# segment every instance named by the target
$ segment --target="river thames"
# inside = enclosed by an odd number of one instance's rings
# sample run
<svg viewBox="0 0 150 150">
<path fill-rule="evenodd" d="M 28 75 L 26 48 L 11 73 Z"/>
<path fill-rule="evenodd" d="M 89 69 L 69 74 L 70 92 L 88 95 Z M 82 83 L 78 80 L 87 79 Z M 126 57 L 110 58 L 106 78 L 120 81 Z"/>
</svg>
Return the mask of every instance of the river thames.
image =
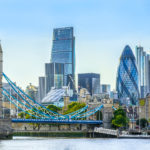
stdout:
<svg viewBox="0 0 150 150">
<path fill-rule="evenodd" d="M 72 138 L 71 139 L 67 138 L 52 138 L 34 137 L 14 137 L 13 140 L 4 140 L 0 141 L 0 150 L 142 150 L 149 149 L 150 147 L 150 140 L 146 139 L 142 139 L 138 140 L 134 139 L 99 139 L 101 138 L 96 139 L 82 138 L 78 139 Z"/>
</svg>

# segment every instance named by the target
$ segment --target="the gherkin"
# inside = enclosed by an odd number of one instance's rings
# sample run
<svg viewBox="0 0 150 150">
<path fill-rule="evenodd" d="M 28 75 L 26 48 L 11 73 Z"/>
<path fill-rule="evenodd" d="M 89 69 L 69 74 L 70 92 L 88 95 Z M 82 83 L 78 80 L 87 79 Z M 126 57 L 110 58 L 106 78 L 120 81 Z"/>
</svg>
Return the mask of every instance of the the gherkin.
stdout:
<svg viewBox="0 0 150 150">
<path fill-rule="evenodd" d="M 124 49 L 121 56 L 117 74 L 117 82 L 116 87 L 118 94 L 119 99 L 121 104 L 130 105 L 134 105 L 138 104 L 139 93 L 138 86 L 138 73 L 136 65 L 135 57 L 130 47 L 127 44 Z"/>
</svg>

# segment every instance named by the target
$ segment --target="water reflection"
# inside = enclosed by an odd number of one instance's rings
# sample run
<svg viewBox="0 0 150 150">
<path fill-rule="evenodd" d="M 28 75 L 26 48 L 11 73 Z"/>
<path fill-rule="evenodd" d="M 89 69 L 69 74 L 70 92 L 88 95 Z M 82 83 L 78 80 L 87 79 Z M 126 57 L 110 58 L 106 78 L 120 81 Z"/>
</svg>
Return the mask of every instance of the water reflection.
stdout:
<svg viewBox="0 0 150 150">
<path fill-rule="evenodd" d="M 57 138 L 46 138 L 38 137 L 40 138 L 30 137 L 14 137 L 13 140 L 10 140 L 0 141 L 0 150 L 143 150 L 148 149 L 150 148 L 150 144 L 149 140 L 144 140 L 126 139 L 77 139 Z"/>
</svg>

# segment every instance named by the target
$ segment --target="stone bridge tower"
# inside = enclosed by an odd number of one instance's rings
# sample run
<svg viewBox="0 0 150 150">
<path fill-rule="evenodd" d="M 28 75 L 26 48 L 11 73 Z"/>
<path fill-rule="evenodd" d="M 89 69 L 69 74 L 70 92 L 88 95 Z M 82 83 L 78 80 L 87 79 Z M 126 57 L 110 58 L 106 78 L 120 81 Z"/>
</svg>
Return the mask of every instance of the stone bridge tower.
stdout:
<svg viewBox="0 0 150 150">
<path fill-rule="evenodd" d="M 1 44 L 0 42 L 0 118 L 3 118 L 2 113 L 2 92 L 1 94 L 2 90 L 2 79 L 3 65 L 3 54 Z"/>
<path fill-rule="evenodd" d="M 2 98 L 2 92 L 1 94 L 2 90 L 2 80 L 3 64 L 3 54 L 1 44 L 0 42 L 0 139 L 2 139 L 11 138 L 12 136 L 11 120 L 7 118 L 4 118 L 3 113 Z"/>
<path fill-rule="evenodd" d="M 111 128 L 111 122 L 113 115 L 113 111 L 114 111 L 112 107 L 113 107 L 113 100 L 111 99 L 104 99 L 103 98 L 102 103 L 104 106 L 103 111 L 102 109 L 103 117 L 103 124 L 104 128 L 109 128 L 107 129 Z"/>
</svg>

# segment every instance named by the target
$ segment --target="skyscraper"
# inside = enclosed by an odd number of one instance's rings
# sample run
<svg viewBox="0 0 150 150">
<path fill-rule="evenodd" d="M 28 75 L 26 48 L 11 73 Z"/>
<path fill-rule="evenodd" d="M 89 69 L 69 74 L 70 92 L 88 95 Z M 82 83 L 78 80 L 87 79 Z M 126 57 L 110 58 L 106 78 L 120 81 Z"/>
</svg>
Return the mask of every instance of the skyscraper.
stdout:
<svg viewBox="0 0 150 150">
<path fill-rule="evenodd" d="M 146 53 L 143 48 L 144 47 L 138 46 L 136 46 L 136 60 L 138 72 L 139 78 L 139 88 L 140 96 L 141 98 L 145 98 L 147 94 L 150 90 L 150 55 L 146 54 Z"/>
<path fill-rule="evenodd" d="M 61 86 L 64 86 L 64 64 L 62 63 L 47 63 L 45 64 L 45 68 L 46 84 L 46 93 L 47 93 L 52 89 L 50 88 L 54 87 L 58 89 L 63 87 Z"/>
<path fill-rule="evenodd" d="M 69 74 L 73 78 L 73 82 L 75 78 L 75 39 L 73 29 L 73 27 L 66 27 L 64 28 L 58 28 L 54 29 L 53 34 L 53 41 L 52 48 L 51 59 L 51 63 L 63 63 L 64 65 L 64 85 L 67 86 L 67 77 Z"/>
<path fill-rule="evenodd" d="M 116 87 L 121 104 L 130 105 L 130 104 L 135 105 L 138 103 L 139 94 L 138 85 L 138 73 L 136 65 L 136 61 L 133 53 L 130 47 L 127 44 L 124 49 L 121 56 L 120 61 L 119 68 L 118 66 L 117 81 L 117 85 Z"/>
<path fill-rule="evenodd" d="M 39 77 L 39 86 L 38 91 L 39 101 L 41 104 L 41 100 L 46 96 L 46 88 L 45 83 L 46 85 L 45 78 L 46 77 Z"/>
<path fill-rule="evenodd" d="M 78 88 L 79 86 L 78 90 L 80 90 L 82 88 L 86 88 L 91 95 L 96 94 L 100 94 L 100 74 L 90 73 L 85 73 L 83 74 L 78 74 Z"/>
<path fill-rule="evenodd" d="M 102 84 L 101 87 L 101 93 L 106 93 L 110 94 L 111 90 L 111 85 L 107 84 Z"/>
</svg>

